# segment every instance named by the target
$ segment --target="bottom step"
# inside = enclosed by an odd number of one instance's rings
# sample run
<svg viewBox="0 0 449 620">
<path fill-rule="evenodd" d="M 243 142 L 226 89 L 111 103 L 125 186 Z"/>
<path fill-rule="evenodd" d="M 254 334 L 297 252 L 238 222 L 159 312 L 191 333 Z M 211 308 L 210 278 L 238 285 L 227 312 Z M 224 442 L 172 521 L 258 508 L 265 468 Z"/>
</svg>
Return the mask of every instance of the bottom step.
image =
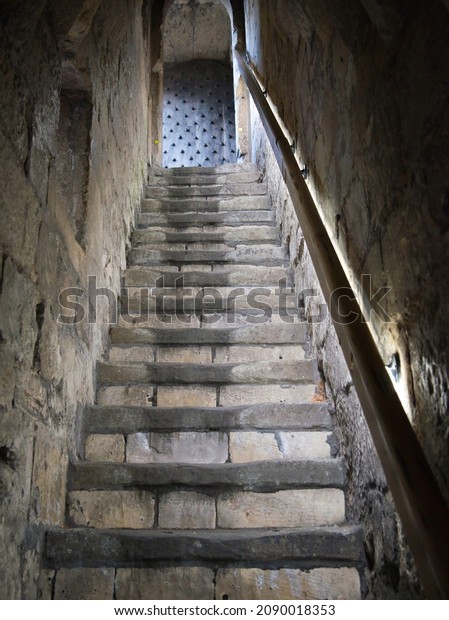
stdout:
<svg viewBox="0 0 449 620">
<path fill-rule="evenodd" d="M 174 532 L 167 530 L 152 531 L 72 529 L 68 530 L 54 530 L 47 533 L 46 546 L 46 569 L 41 571 L 40 596 L 47 599 L 111 599 L 162 600 L 293 599 L 360 599 L 360 571 L 363 566 L 362 529 L 352 526 L 307 528 L 235 530 Z"/>
<path fill-rule="evenodd" d="M 362 541 L 360 528 L 352 526 L 324 526 L 311 528 L 298 528 L 218 530 L 189 530 L 185 531 L 157 530 L 99 530 L 87 528 L 73 528 L 66 530 L 53 530 L 47 533 L 46 546 L 46 563 L 48 568 L 73 567 L 144 567 L 153 562 L 242 563 L 260 567 L 281 568 L 289 563 L 298 567 L 309 568 L 319 567 L 328 562 L 336 562 L 340 565 L 356 564 L 362 561 Z"/>
<path fill-rule="evenodd" d="M 56 572 L 51 570 L 42 570 L 40 580 L 40 598 L 60 600 L 76 599 L 129 600 L 327 600 L 357 600 L 361 598 L 360 577 L 357 569 L 353 567 L 323 568 L 308 570 L 295 569 L 225 568 L 214 569 L 202 567 L 179 567 L 173 567 L 144 569 L 84 568 L 60 569 Z"/>
</svg>

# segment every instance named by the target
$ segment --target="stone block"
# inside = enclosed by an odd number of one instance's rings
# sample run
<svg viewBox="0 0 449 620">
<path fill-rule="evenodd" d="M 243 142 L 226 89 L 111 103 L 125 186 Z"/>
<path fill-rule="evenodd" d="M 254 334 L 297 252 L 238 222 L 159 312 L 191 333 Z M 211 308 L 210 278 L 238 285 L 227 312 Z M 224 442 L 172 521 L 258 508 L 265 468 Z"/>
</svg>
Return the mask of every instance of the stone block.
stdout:
<svg viewBox="0 0 449 620">
<path fill-rule="evenodd" d="M 299 345 L 260 346 L 242 345 L 230 345 L 232 346 L 217 347 L 214 360 L 215 363 L 230 363 L 260 361 L 295 361 L 304 359 L 304 351 L 303 347 Z"/>
<path fill-rule="evenodd" d="M 66 485 L 67 487 L 67 476 L 68 454 L 63 450 L 64 439 L 55 432 L 49 433 L 48 428 L 41 428 L 36 438 L 34 449 L 34 455 L 32 479 L 32 504 L 36 518 L 42 523 L 47 523 L 53 526 L 64 524 Z"/>
<path fill-rule="evenodd" d="M 53 596 L 53 585 L 55 577 L 55 570 L 45 569 L 42 568 L 39 572 L 39 575 L 37 587 L 37 600 L 52 600 Z"/>
<path fill-rule="evenodd" d="M 157 362 L 174 363 L 193 363 L 197 364 L 206 363 L 212 363 L 212 352 L 211 347 L 194 346 L 190 345 L 189 346 L 167 347 L 158 347 L 157 356 Z"/>
<path fill-rule="evenodd" d="M 232 432 L 230 436 L 230 452 L 231 462 L 246 462 L 262 460 L 293 460 L 319 458 L 330 458 L 330 447 L 327 442 L 328 432 L 280 432 L 272 433 L 250 432 Z"/>
<path fill-rule="evenodd" d="M 188 492 L 180 491 L 166 494 L 160 499 L 159 506 L 159 517 L 158 524 L 160 528 L 187 529 L 211 529 L 215 528 L 216 522 L 215 498 L 202 493 Z"/>
<path fill-rule="evenodd" d="M 103 406 L 151 406 L 153 403 L 154 390 L 153 386 L 108 386 L 110 387 L 99 388 L 97 400 L 98 404 Z"/>
<path fill-rule="evenodd" d="M 170 567 L 172 568 L 150 569 L 126 568 L 117 570 L 115 591 L 117 600 L 214 600 L 214 573 L 211 569 L 196 567 Z"/>
<path fill-rule="evenodd" d="M 158 406 L 163 407 L 216 407 L 217 389 L 214 387 L 209 387 L 197 385 L 189 386 L 161 386 L 158 388 L 157 399 Z"/>
<path fill-rule="evenodd" d="M 181 268 L 181 272 L 193 271 L 200 272 L 211 272 L 212 270 L 212 266 L 208 265 L 200 264 L 189 264 L 187 265 L 182 265 Z"/>
<path fill-rule="evenodd" d="M 259 385 L 255 386 L 247 385 L 234 385 L 224 386 L 220 388 L 219 404 L 222 406 L 230 406 L 247 405 L 261 403 L 288 403 L 293 404 L 311 401 L 315 393 L 315 387 L 313 384 L 299 385 L 290 385 Z"/>
<path fill-rule="evenodd" d="M 153 347 L 141 346 L 137 347 L 111 347 L 109 354 L 109 362 L 146 362 L 150 363 L 155 361 L 155 351 Z"/>
<path fill-rule="evenodd" d="M 338 568 L 319 568 L 306 571 L 295 569 L 266 570 L 257 568 L 245 568 L 219 569 L 216 578 L 216 599 L 243 600 L 330 600 L 360 600 L 360 579 L 356 568 L 340 567 Z"/>
<path fill-rule="evenodd" d="M 112 600 L 114 588 L 114 568 L 60 568 L 56 574 L 55 591 L 55 600 Z"/>
<path fill-rule="evenodd" d="M 154 497 L 148 491 L 109 491 L 74 491 L 69 493 L 68 500 L 69 515 L 73 522 L 77 525 L 99 528 L 127 528 L 132 529 L 151 528 L 154 524 Z"/>
<path fill-rule="evenodd" d="M 274 433 L 240 432 L 231 432 L 229 440 L 229 449 L 231 462 L 236 463 L 240 463 L 265 460 L 283 460 L 283 455 L 280 449 Z"/>
<path fill-rule="evenodd" d="M 343 491 L 336 489 L 303 489 L 299 490 L 287 490 L 271 493 L 237 492 L 224 495 L 218 499 L 217 508 L 217 523 L 219 527 L 226 528 L 283 527 L 308 527 L 339 524 L 343 522 L 345 517 L 344 496 Z"/>
<path fill-rule="evenodd" d="M 126 462 L 135 463 L 169 463 L 173 462 L 188 463 L 225 463 L 228 457 L 228 439 L 226 433 L 216 432 L 179 432 L 175 433 L 137 433 L 127 436 Z"/>
<path fill-rule="evenodd" d="M 87 461 L 118 462 L 123 462 L 125 457 L 125 441 L 123 435 L 106 435 L 99 434 L 95 435 L 89 435 L 86 439 L 85 454 L 85 458 Z"/>
</svg>

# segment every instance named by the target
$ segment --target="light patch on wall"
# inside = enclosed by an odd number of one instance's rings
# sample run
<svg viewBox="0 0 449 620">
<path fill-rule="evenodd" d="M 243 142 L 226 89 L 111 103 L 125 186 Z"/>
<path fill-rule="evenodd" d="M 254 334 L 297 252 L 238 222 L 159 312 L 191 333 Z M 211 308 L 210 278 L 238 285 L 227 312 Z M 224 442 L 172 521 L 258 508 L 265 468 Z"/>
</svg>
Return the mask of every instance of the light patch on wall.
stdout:
<svg viewBox="0 0 449 620">
<path fill-rule="evenodd" d="M 205 1 L 196 0 L 188 2 L 176 0 L 168 11 L 164 26 L 164 62 L 169 64 L 184 62 L 195 59 L 203 59 L 216 60 L 228 64 L 230 63 L 231 49 L 231 31 L 228 13 L 223 5 L 219 0 Z"/>
</svg>

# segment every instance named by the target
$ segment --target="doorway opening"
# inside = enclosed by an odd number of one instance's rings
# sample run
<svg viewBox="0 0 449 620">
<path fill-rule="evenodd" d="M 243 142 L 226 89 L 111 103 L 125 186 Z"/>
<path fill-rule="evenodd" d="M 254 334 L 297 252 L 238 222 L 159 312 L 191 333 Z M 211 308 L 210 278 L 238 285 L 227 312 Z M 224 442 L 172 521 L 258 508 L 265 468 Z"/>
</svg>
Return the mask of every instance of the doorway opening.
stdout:
<svg viewBox="0 0 449 620">
<path fill-rule="evenodd" d="M 162 165 L 166 168 L 190 166 L 215 166 L 237 162 L 234 96 L 231 44 L 231 25 L 229 15 L 220 0 L 192 0 L 188 2 L 176 0 L 169 9 L 164 24 L 164 64 Z"/>
</svg>

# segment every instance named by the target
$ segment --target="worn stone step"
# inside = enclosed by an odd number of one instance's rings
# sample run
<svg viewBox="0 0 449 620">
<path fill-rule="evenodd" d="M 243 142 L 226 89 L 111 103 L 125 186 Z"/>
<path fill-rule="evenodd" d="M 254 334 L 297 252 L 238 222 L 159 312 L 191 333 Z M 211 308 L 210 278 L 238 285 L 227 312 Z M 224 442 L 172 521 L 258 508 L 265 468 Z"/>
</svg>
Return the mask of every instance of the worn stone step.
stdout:
<svg viewBox="0 0 449 620">
<path fill-rule="evenodd" d="M 340 566 L 361 564 L 362 560 L 363 539 L 360 527 L 344 525 L 331 527 L 258 529 L 248 530 L 202 530 L 178 532 L 159 530 L 139 531 L 127 530 L 103 530 L 79 528 L 49 530 L 45 544 L 45 566 L 53 569 L 75 567 L 148 567 L 153 562 L 225 563 L 246 563 L 253 567 L 281 568 L 288 565 L 310 569 L 333 563 Z"/>
<path fill-rule="evenodd" d="M 225 175 L 231 179 L 233 174 L 250 173 L 250 174 L 256 172 L 260 174 L 259 170 L 256 164 L 251 162 L 240 162 L 238 163 L 230 163 L 217 166 L 187 166 L 172 168 L 155 167 L 151 166 L 148 167 L 148 175 L 161 176 L 161 177 L 180 176 L 189 176 L 193 174 L 196 174 L 202 177 L 218 175 Z"/>
<path fill-rule="evenodd" d="M 197 264 L 205 263 L 209 265 L 214 264 L 231 263 L 236 264 L 241 263 L 255 265 L 277 266 L 286 264 L 286 255 L 285 250 L 282 246 L 266 245 L 259 247 L 253 245 L 247 246 L 240 246 L 226 250 L 154 250 L 149 246 L 141 246 L 134 247 L 129 256 L 128 264 L 141 265 L 157 265 L 161 263 L 178 264 L 198 263 Z"/>
<path fill-rule="evenodd" d="M 249 183 L 257 183 L 260 179 L 261 173 L 256 169 L 245 171 L 236 171 L 232 173 L 217 171 L 213 174 L 203 174 L 200 172 L 194 172 L 179 174 L 178 172 L 179 168 L 175 168 L 173 173 L 162 175 L 149 171 L 147 184 L 149 187 L 154 186 L 172 186 L 217 185 Z"/>
<path fill-rule="evenodd" d="M 155 198 L 143 198 L 141 204 L 141 213 L 152 213 L 156 212 L 171 213 L 221 212 L 246 210 L 270 210 L 271 206 L 271 202 L 269 197 L 265 195 L 247 196 L 237 196 L 218 198 L 203 197 L 201 198 L 180 198 L 165 197 Z"/>
<path fill-rule="evenodd" d="M 186 384 L 268 384 L 284 382 L 294 384 L 301 384 L 314 383 L 316 377 L 313 363 L 309 360 L 299 360 L 295 362 L 265 362 L 210 364 L 154 363 L 113 363 L 101 362 L 97 364 L 99 384 L 108 385 L 157 384 L 167 385 Z"/>
<path fill-rule="evenodd" d="M 218 241 L 185 241 L 181 240 L 170 243 L 156 241 L 152 242 L 138 243 L 133 243 L 133 248 L 137 250 L 141 249 L 148 250 L 156 250 L 160 252 L 167 252 L 180 251 L 188 253 L 201 250 L 217 252 L 233 252 L 251 247 L 262 248 L 266 250 L 273 248 L 279 248 L 281 244 L 272 241 L 261 243 L 259 242 L 255 243 L 243 241 L 231 243 Z"/>
<path fill-rule="evenodd" d="M 184 185 L 180 186 L 176 185 L 167 185 L 145 186 L 145 198 L 154 198 L 165 197 L 174 198 L 203 197 L 226 196 L 265 195 L 267 190 L 265 183 L 253 182 L 248 183 L 229 180 L 226 184 L 210 184 L 188 186 Z"/>
<path fill-rule="evenodd" d="M 168 227 L 157 229 L 134 230 L 133 235 L 133 245 L 165 243 L 168 248 L 173 244 L 181 243 L 185 244 L 198 243 L 226 243 L 230 248 L 243 243 L 248 244 L 255 243 L 259 244 L 264 243 L 279 243 L 279 231 L 273 226 L 244 226 L 240 227 L 222 227 L 215 231 L 204 231 L 200 228 L 172 229 Z"/>
<path fill-rule="evenodd" d="M 288 345 L 234 345 L 213 347 L 193 345 L 189 346 L 146 346 L 124 347 L 113 346 L 109 352 L 109 362 L 117 363 L 138 362 L 150 363 L 155 362 L 210 364 L 215 363 L 234 363 L 258 361 L 294 361 L 305 359 L 305 353 L 303 345 L 286 344 Z"/>
<path fill-rule="evenodd" d="M 268 325 L 275 325 L 303 323 L 301 311 L 287 308 L 281 310 L 268 308 L 257 310 L 249 309 L 209 310 L 177 309 L 165 310 L 160 307 L 153 309 L 138 307 L 134 312 L 128 311 L 124 307 L 116 323 L 120 327 L 160 328 L 164 329 L 179 328 L 184 330 L 193 328 L 210 329 L 231 329 L 239 327 L 248 327 Z"/>
<path fill-rule="evenodd" d="M 290 568 L 279 569 L 241 568 L 229 568 L 219 569 L 214 579 L 215 587 L 215 599 L 220 600 L 302 600 L 359 600 L 361 596 L 360 576 L 358 570 L 354 567 L 336 567 L 317 568 L 306 571 Z M 133 572 L 133 578 L 138 578 Z"/>
<path fill-rule="evenodd" d="M 190 329 L 164 328 L 147 328 L 135 326 L 131 323 L 126 327 L 113 327 L 110 332 L 111 344 L 116 345 L 144 345 L 155 344 L 178 345 L 225 345 L 238 344 L 242 345 L 271 344 L 301 344 L 305 343 L 307 331 L 307 323 L 262 324 L 262 325 L 230 326 L 226 329 L 205 329 L 192 326 Z"/>
<path fill-rule="evenodd" d="M 178 530 L 195 529 L 246 529 L 268 527 L 307 527 L 337 525 L 344 523 L 344 494 L 339 488 L 285 490 L 266 493 L 231 491 L 209 493 L 187 490 L 167 490 L 154 493 L 147 491 L 73 491 L 69 493 L 67 504 L 70 525 L 102 528 L 140 529 L 159 528 L 170 528 Z"/>
<path fill-rule="evenodd" d="M 273 224 L 275 220 L 273 210 L 242 210 L 240 211 L 212 212 L 190 213 L 140 213 L 137 219 L 137 227 L 142 229 L 154 226 L 167 225 L 174 227 L 215 225 L 219 226 L 224 225 L 229 226 L 240 226 L 246 223 L 267 225 L 265 224 Z"/>
<path fill-rule="evenodd" d="M 116 434 L 127 435 L 135 432 L 208 431 L 269 430 L 279 431 L 283 430 L 330 431 L 333 426 L 327 403 L 314 402 L 298 404 L 263 404 L 244 406 L 212 408 L 188 407 L 175 408 L 153 407 L 144 407 L 94 406 L 87 409 L 85 415 L 85 433 L 90 434 Z"/>
<path fill-rule="evenodd" d="M 146 363 L 159 362 L 207 364 L 216 363 L 234 363 L 258 361 L 295 361 L 305 359 L 305 353 L 303 345 L 234 345 L 214 347 L 210 346 L 186 345 L 176 346 L 136 346 L 132 347 L 114 346 L 109 350 L 108 361 L 113 363 L 142 362 Z"/>
<path fill-rule="evenodd" d="M 180 430 L 165 432 L 140 432 L 133 430 L 126 434 L 90 434 L 86 436 L 84 458 L 90 462 L 167 463 L 178 462 L 196 464 L 225 463 L 246 463 L 258 461 L 285 461 L 305 459 L 325 459 L 331 457 L 330 434 L 326 431 L 265 431 L 243 430 L 235 431 L 211 430 L 202 431 Z"/>
<path fill-rule="evenodd" d="M 248 463 L 200 464 L 167 463 L 163 464 L 117 463 L 98 463 L 80 462 L 71 464 L 69 474 L 69 486 L 72 491 L 115 490 L 128 490 L 182 487 L 196 490 L 209 489 L 215 492 L 219 490 L 248 491 L 267 493 L 290 489 L 333 488 L 342 489 L 344 482 L 343 464 L 340 459 L 315 459 L 290 461 L 261 461 Z"/>
<path fill-rule="evenodd" d="M 146 383 L 139 385 L 118 385 L 99 387 L 97 394 L 97 404 L 109 406 L 142 406 L 157 405 L 161 407 L 211 407 L 238 406 L 264 403 L 281 404 L 290 404 L 311 402 L 318 396 L 316 387 L 312 384 L 287 384 L 277 385 L 273 384 L 265 385 L 258 384 L 228 385 L 223 386 L 212 384 L 161 385 L 157 386 Z"/>
<path fill-rule="evenodd" d="M 285 267 L 247 265 L 243 267 L 229 264 L 226 268 L 214 265 L 214 271 L 198 271 L 192 266 L 192 270 L 180 272 L 176 271 L 164 271 L 157 267 L 151 268 L 142 266 L 126 269 L 124 275 L 124 287 L 152 287 L 156 286 L 163 287 L 207 287 L 234 286 L 238 287 L 263 286 L 280 286 L 285 287 L 288 283 L 286 278 L 287 274 Z"/>
<path fill-rule="evenodd" d="M 40 584 L 43 599 L 67 600 L 78 599 L 81 590 L 84 599 L 149 600 L 331 600 L 360 600 L 360 576 L 357 568 L 350 566 L 328 566 L 309 569 L 291 568 L 246 568 L 238 567 L 216 568 L 184 566 L 171 567 L 139 568 L 60 568 L 55 575 L 53 570 L 43 570 L 42 575 L 52 587 L 46 588 Z"/>
<path fill-rule="evenodd" d="M 124 313 L 135 313 L 141 309 L 156 309 L 168 311 L 177 310 L 201 311 L 206 309 L 222 312 L 232 312 L 252 309 L 266 312 L 270 309 L 273 310 L 298 309 L 297 294 L 291 289 L 283 289 L 271 286 L 258 287 L 165 287 L 127 287 L 121 297 L 122 309 Z"/>
</svg>

